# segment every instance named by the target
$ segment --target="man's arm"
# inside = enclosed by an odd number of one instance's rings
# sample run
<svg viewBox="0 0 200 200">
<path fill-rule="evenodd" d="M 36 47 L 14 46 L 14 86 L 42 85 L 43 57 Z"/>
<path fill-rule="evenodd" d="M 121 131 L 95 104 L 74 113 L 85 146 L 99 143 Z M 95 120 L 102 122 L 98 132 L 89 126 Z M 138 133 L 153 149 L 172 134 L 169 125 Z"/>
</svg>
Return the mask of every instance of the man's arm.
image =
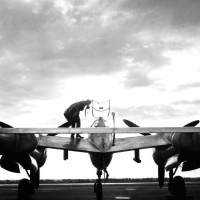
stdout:
<svg viewBox="0 0 200 200">
<path fill-rule="evenodd" d="M 79 115 L 79 108 L 78 110 L 79 103 L 75 103 L 73 104 L 67 109 L 71 116 L 74 117 Z"/>
<path fill-rule="evenodd" d="M 80 103 L 79 101 L 78 109 L 79 111 L 83 111 L 85 106 L 86 106 L 85 101 L 81 101 Z"/>
</svg>

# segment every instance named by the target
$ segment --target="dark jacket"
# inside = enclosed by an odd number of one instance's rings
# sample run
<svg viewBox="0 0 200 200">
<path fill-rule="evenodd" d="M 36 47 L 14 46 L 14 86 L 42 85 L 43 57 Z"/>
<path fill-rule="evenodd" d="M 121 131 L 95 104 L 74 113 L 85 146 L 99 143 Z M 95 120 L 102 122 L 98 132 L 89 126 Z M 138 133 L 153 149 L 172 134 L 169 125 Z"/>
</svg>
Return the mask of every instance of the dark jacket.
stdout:
<svg viewBox="0 0 200 200">
<path fill-rule="evenodd" d="M 77 102 L 73 104 L 68 108 L 66 109 L 64 113 L 71 117 L 75 117 L 79 116 L 80 111 L 83 111 L 85 106 L 86 106 L 86 102 L 84 101 L 79 101 L 81 102 Z"/>
</svg>

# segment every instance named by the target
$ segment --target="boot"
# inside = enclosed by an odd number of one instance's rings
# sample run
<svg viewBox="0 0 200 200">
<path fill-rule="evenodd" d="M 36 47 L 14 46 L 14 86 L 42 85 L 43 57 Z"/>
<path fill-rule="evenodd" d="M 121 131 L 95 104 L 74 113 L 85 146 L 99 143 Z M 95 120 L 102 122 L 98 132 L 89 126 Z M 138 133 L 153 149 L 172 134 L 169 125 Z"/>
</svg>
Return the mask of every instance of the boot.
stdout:
<svg viewBox="0 0 200 200">
<path fill-rule="evenodd" d="M 79 135 L 81 134 L 76 134 L 76 138 L 81 138 L 79 139 L 85 138 Z"/>
<path fill-rule="evenodd" d="M 75 134 L 73 132 L 71 135 L 72 140 L 73 139 Z"/>
</svg>

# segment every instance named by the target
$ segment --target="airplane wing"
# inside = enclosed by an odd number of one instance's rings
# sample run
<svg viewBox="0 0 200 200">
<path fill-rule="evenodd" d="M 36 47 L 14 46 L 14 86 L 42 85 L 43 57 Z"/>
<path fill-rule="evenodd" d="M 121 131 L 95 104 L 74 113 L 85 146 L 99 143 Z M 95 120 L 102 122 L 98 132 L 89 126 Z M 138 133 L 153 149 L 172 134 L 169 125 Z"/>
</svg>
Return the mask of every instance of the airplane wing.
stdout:
<svg viewBox="0 0 200 200">
<path fill-rule="evenodd" d="M 95 134 L 96 133 L 100 133 L 104 134 L 111 133 L 129 134 L 136 133 L 191 133 L 200 132 L 200 127 L 140 127 L 120 128 L 115 128 L 101 127 L 99 128 L 0 128 L 0 134 L 23 134 L 27 133 L 32 134 L 64 134 L 79 133 L 86 134 L 91 133 Z"/>
<path fill-rule="evenodd" d="M 40 135 L 38 139 L 38 146 L 49 148 L 58 149 L 64 149 L 72 151 L 83 152 L 92 153 L 96 153 L 100 152 L 97 148 L 92 145 L 87 139 L 73 139 L 66 137 L 62 137 L 42 136 Z"/>
<path fill-rule="evenodd" d="M 65 137 L 60 137 L 44 136 L 40 136 L 38 140 L 38 146 L 46 147 L 47 148 L 60 149 L 80 152 L 95 153 L 101 153 L 101 151 L 99 150 L 94 146 L 86 139 L 73 139 Z M 129 151 L 137 149 L 142 149 L 155 147 L 157 146 L 168 145 L 171 143 L 162 136 L 164 135 L 154 135 L 152 136 L 144 136 L 146 137 L 141 136 L 129 138 L 116 138 L 115 141 L 115 146 L 113 146 L 105 153 L 113 153 Z"/>
<path fill-rule="evenodd" d="M 136 133 L 159 133 L 161 134 L 153 135 L 141 136 L 129 138 L 115 139 L 115 146 L 113 146 L 106 152 L 113 153 L 135 150 L 136 149 L 142 149 L 165 145 L 170 145 L 169 141 L 165 139 L 162 133 L 193 133 L 200 132 L 200 127 L 147 127 L 143 128 L 139 127 L 123 128 L 104 128 L 99 128 L 0 128 L 0 134 L 50 134 L 64 134 L 79 133 L 86 134 L 91 133 L 95 134 L 96 133 L 100 133 L 104 134 L 109 133 L 129 134 Z M 44 136 L 40 136 L 38 144 L 40 146 L 57 149 L 64 149 L 73 151 L 86 152 L 90 153 L 95 152 L 101 152 L 97 148 L 90 143 L 87 139 L 75 140 L 71 140 L 71 138 L 61 137 Z"/>
<path fill-rule="evenodd" d="M 142 136 L 127 138 L 116 138 L 115 141 L 115 146 L 113 146 L 106 152 L 113 153 L 129 151 L 133 150 L 140 149 L 150 148 L 158 146 L 168 145 L 172 144 L 164 137 L 163 138 L 163 134 L 157 134 L 159 135 L 144 136 L 146 137 Z"/>
</svg>

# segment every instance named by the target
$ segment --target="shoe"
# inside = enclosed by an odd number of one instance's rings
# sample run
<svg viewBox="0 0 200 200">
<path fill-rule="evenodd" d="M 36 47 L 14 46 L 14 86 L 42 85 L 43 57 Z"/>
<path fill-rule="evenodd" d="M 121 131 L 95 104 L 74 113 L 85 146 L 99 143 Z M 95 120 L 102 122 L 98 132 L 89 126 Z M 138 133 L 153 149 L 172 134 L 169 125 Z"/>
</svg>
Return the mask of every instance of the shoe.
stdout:
<svg viewBox="0 0 200 200">
<path fill-rule="evenodd" d="M 79 135 L 81 134 L 76 134 L 76 138 L 81 138 L 79 139 L 85 138 Z"/>
<path fill-rule="evenodd" d="M 71 138 L 74 138 L 74 134 L 71 134 Z"/>
</svg>

